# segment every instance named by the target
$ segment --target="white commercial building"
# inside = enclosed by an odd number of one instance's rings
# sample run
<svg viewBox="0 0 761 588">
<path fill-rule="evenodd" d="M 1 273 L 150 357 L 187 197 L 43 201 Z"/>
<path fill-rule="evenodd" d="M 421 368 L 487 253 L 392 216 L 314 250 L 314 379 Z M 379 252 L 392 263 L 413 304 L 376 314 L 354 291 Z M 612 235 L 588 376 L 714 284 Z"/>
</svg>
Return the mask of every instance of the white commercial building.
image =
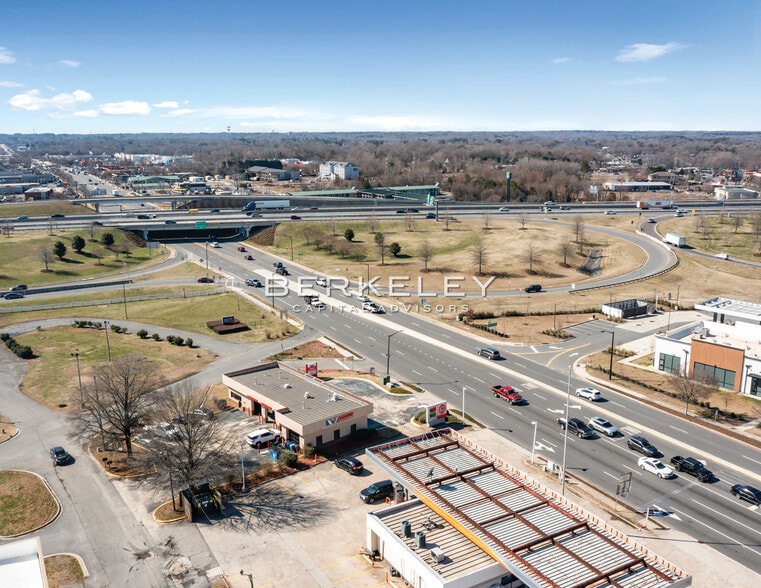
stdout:
<svg viewBox="0 0 761 588">
<path fill-rule="evenodd" d="M 358 167 L 348 162 L 341 162 L 332 161 L 325 163 L 321 163 L 319 167 L 319 178 L 349 180 L 358 178 L 359 172 Z"/>
</svg>

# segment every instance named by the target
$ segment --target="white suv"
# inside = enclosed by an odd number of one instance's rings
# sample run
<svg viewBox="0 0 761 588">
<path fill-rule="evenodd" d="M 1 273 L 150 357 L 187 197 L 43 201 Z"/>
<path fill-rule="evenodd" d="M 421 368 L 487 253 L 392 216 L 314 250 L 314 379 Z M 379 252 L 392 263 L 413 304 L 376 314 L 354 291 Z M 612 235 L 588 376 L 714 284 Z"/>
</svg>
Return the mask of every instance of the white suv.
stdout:
<svg viewBox="0 0 761 588">
<path fill-rule="evenodd" d="M 266 445 L 270 443 L 275 443 L 279 441 L 281 437 L 279 430 L 275 429 L 266 428 L 264 429 L 260 429 L 253 431 L 246 436 L 246 442 L 252 447 L 260 448 L 262 445 Z"/>
<path fill-rule="evenodd" d="M 600 391 L 594 388 L 590 387 L 577 388 L 576 393 L 578 397 L 585 398 L 590 401 L 594 401 L 602 399 Z"/>
</svg>

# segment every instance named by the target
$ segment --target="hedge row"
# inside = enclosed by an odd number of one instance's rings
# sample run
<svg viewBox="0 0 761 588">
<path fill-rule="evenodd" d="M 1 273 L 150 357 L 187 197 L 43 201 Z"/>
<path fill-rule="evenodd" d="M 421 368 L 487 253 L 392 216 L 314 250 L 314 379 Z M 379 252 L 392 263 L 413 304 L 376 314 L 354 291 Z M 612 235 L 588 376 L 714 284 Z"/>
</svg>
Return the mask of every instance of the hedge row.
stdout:
<svg viewBox="0 0 761 588">
<path fill-rule="evenodd" d="M 35 357 L 30 346 L 22 345 L 17 342 L 13 337 L 6 333 L 2 333 L 0 336 L 0 340 L 3 341 L 8 349 L 22 359 L 31 359 Z"/>
</svg>

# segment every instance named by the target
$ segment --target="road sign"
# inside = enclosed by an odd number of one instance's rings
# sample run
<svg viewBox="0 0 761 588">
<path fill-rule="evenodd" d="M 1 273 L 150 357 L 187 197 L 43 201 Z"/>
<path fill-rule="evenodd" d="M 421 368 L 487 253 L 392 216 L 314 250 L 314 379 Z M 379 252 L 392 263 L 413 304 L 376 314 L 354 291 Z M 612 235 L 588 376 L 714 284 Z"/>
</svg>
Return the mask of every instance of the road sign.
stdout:
<svg viewBox="0 0 761 588">
<path fill-rule="evenodd" d="M 195 229 L 205 229 L 207 225 L 206 221 L 196 221 L 195 224 Z"/>
</svg>

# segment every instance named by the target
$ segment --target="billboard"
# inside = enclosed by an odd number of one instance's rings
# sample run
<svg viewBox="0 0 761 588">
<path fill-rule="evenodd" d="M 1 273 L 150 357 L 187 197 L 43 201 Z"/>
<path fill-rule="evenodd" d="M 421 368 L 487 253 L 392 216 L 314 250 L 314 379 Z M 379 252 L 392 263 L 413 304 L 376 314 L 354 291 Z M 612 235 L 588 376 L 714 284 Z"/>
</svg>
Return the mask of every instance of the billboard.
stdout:
<svg viewBox="0 0 761 588">
<path fill-rule="evenodd" d="M 437 403 L 429 405 L 426 412 L 426 423 L 430 426 L 441 424 L 445 422 L 447 413 L 447 402 L 437 402 Z"/>
</svg>

